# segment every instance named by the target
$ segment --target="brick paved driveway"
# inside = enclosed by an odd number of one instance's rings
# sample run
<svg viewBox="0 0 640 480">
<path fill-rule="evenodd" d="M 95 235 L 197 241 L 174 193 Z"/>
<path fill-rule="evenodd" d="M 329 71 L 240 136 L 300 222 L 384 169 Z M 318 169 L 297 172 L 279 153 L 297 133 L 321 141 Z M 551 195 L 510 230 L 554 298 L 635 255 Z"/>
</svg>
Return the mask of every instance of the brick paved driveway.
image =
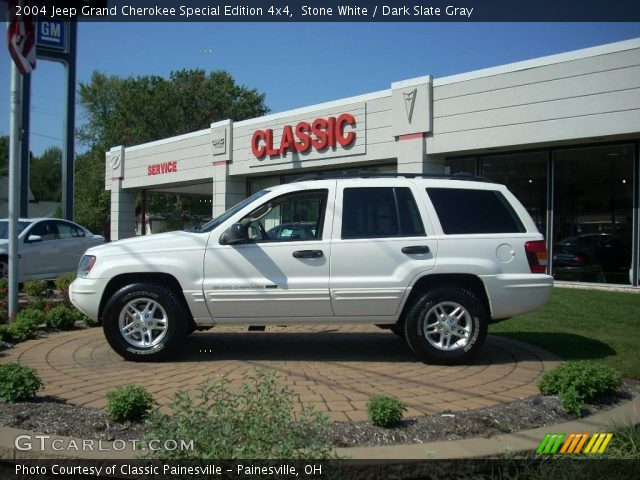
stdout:
<svg viewBox="0 0 640 480">
<path fill-rule="evenodd" d="M 558 358 L 538 348 L 499 337 L 490 336 L 479 358 L 472 365 L 455 367 L 426 365 L 416 360 L 403 341 L 390 332 L 367 326 L 351 326 L 338 329 L 330 327 L 268 327 L 266 332 L 252 332 L 239 328 L 216 328 L 208 332 L 196 332 L 188 338 L 183 351 L 168 363 L 141 363 L 125 362 L 107 346 L 100 328 L 53 334 L 47 338 L 28 341 L 4 352 L 0 362 L 14 361 L 37 368 L 46 388 L 40 394 L 55 396 L 74 404 L 97 408 L 104 408 L 106 391 L 131 382 L 145 386 L 162 406 L 167 404 L 178 389 L 194 390 L 206 377 L 226 376 L 234 387 L 251 375 L 254 367 L 274 369 L 296 395 L 299 409 L 303 403 L 328 413 L 333 420 L 366 420 L 365 403 L 371 394 L 386 394 L 398 397 L 409 406 L 407 417 L 488 406 L 538 393 L 536 383 L 542 372 L 556 366 Z"/>
</svg>

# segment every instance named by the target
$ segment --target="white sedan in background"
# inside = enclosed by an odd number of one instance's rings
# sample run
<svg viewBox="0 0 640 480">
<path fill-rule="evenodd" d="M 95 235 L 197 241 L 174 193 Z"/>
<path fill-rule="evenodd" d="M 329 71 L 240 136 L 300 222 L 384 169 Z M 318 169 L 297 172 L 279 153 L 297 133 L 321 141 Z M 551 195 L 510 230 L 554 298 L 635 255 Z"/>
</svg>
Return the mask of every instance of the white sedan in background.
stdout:
<svg viewBox="0 0 640 480">
<path fill-rule="evenodd" d="M 65 273 L 76 271 L 80 259 L 88 248 L 104 243 L 104 237 L 92 233 L 87 229 L 73 222 L 61 219 L 45 218 L 22 219 L 18 221 L 19 235 L 18 248 L 20 257 L 19 268 L 19 282 L 36 279 L 53 279 Z M 0 219 L 0 277 L 8 277 L 8 252 L 9 248 L 8 235 L 8 219 Z"/>
</svg>

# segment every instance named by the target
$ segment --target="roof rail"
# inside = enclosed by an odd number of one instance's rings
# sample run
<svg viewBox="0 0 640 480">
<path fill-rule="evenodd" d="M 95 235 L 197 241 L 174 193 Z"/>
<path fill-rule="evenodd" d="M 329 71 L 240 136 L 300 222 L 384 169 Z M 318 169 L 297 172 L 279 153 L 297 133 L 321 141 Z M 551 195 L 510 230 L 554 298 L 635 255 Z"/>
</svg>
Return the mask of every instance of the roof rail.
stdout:
<svg viewBox="0 0 640 480">
<path fill-rule="evenodd" d="M 360 178 L 421 178 L 438 179 L 459 180 L 496 183 L 496 182 L 486 177 L 473 175 L 465 172 L 461 172 L 454 174 L 433 174 L 411 173 L 389 173 L 373 172 L 365 170 L 359 170 L 357 171 L 346 171 L 339 173 L 334 172 L 325 174 L 321 173 L 316 173 L 305 175 L 299 178 L 295 179 L 295 182 L 304 181 L 341 179 Z"/>
</svg>

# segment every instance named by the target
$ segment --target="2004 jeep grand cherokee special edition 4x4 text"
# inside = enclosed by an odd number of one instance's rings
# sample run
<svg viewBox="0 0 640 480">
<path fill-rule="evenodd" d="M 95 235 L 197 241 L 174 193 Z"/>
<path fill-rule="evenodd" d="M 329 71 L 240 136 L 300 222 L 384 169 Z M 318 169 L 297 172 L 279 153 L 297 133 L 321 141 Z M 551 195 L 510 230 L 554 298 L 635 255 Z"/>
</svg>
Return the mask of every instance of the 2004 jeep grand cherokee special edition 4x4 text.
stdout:
<svg viewBox="0 0 640 480">
<path fill-rule="evenodd" d="M 72 302 L 89 317 L 102 321 L 106 337 L 112 348 L 127 360 L 160 360 L 180 345 L 184 336 L 197 329 L 216 325 L 375 324 L 404 337 L 410 348 L 424 361 L 447 364 L 464 362 L 478 352 L 484 342 L 489 323 L 539 308 L 548 300 L 554 280 L 545 274 L 547 254 L 543 238 L 526 210 L 505 186 L 472 177 L 434 177 L 401 175 L 310 179 L 260 190 L 195 232 L 173 232 L 124 240 L 89 249 L 79 264 L 78 276 L 69 289 Z"/>
</svg>

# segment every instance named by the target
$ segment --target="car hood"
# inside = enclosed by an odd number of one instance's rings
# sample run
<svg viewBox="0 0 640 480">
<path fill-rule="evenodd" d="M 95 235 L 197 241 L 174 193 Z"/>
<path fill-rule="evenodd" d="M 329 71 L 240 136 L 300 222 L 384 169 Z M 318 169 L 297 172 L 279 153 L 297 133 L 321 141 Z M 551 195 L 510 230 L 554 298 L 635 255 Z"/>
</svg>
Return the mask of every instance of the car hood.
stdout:
<svg viewBox="0 0 640 480">
<path fill-rule="evenodd" d="M 197 233 L 180 231 L 141 236 L 116 241 L 93 247 L 87 250 L 86 254 L 93 255 L 120 255 L 134 253 L 165 252 L 173 252 L 182 250 L 205 249 L 208 237 L 208 233 Z"/>
</svg>

